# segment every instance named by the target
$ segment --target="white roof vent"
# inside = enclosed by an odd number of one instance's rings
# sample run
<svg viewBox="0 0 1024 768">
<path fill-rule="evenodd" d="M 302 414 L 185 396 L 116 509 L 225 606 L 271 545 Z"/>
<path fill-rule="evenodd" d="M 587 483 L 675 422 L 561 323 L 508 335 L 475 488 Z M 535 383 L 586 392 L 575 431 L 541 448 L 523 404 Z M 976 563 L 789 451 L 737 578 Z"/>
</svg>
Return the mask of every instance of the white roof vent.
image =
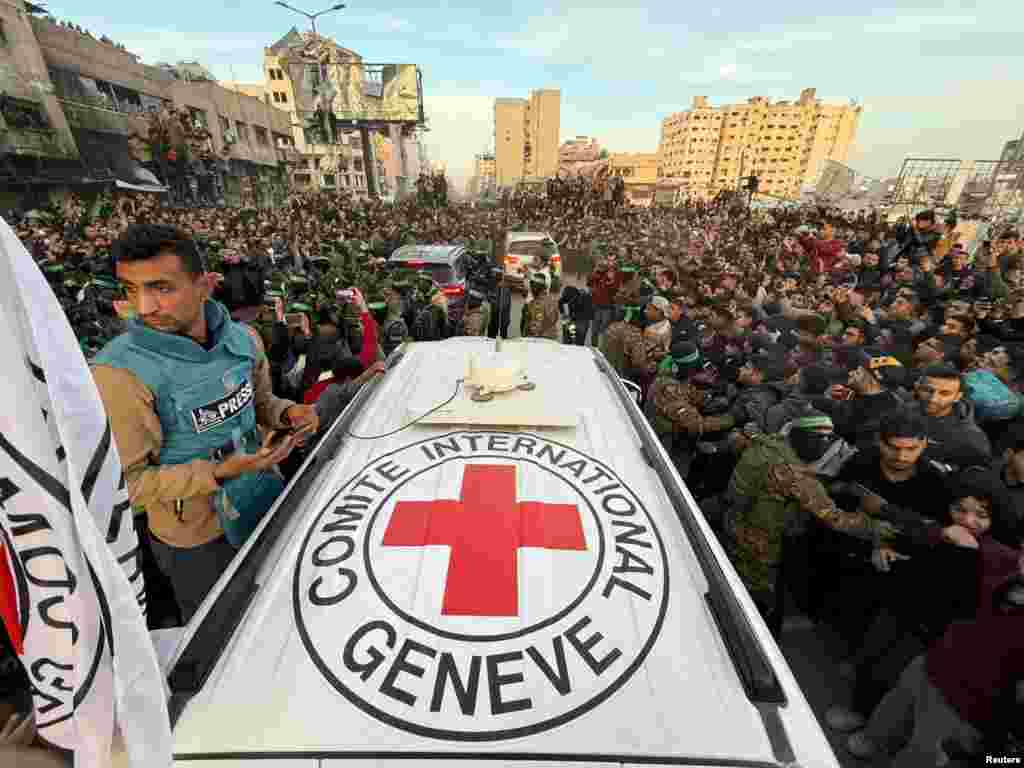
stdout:
<svg viewBox="0 0 1024 768">
<path fill-rule="evenodd" d="M 548 346 L 541 341 L 504 343 L 500 351 L 482 351 L 479 346 L 459 349 L 457 356 L 445 369 L 465 372 L 463 382 L 451 402 L 422 417 L 454 392 L 454 380 L 445 393 L 433 386 L 423 386 L 423 403 L 418 396 L 409 406 L 409 416 L 423 424 L 448 425 L 576 427 L 580 416 L 564 376 L 559 376 L 559 366 L 544 365 L 544 354 L 529 355 L 530 347 Z M 428 390 L 431 399 L 425 398 Z"/>
</svg>

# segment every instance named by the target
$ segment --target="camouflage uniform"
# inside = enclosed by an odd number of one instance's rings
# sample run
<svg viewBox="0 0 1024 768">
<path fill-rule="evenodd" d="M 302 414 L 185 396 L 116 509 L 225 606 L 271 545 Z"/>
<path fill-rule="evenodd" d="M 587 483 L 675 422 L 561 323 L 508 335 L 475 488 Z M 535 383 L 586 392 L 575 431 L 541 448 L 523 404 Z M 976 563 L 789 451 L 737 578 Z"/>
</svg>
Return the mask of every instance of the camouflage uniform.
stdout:
<svg viewBox="0 0 1024 768">
<path fill-rule="evenodd" d="M 706 400 L 706 391 L 691 384 L 682 382 L 670 375 L 659 375 L 654 379 L 645 399 L 645 413 L 672 459 L 682 478 L 686 479 L 693 459 L 696 441 L 705 433 L 721 431 L 733 426 L 734 420 L 730 415 L 704 416 L 701 412 Z"/>
<path fill-rule="evenodd" d="M 643 336 L 641 330 L 631 323 L 624 321 L 617 321 L 610 325 L 601 341 L 601 350 L 612 366 L 621 377 L 626 374 L 632 359 L 640 359 L 640 355 L 646 355 L 640 351 L 643 346 Z"/>
<path fill-rule="evenodd" d="M 489 302 L 484 302 L 474 309 L 467 310 L 463 318 L 463 335 L 468 336 L 485 336 L 489 327 L 491 311 Z"/>
<path fill-rule="evenodd" d="M 630 334 L 626 337 L 624 346 L 625 374 L 639 383 L 644 380 L 649 381 L 656 373 L 658 364 L 668 352 L 668 345 L 660 338 L 649 339 L 642 331 L 635 334 Z"/>
<path fill-rule="evenodd" d="M 671 323 L 665 320 L 651 324 L 644 331 L 644 336 L 653 350 L 661 350 L 660 356 L 667 354 L 672 341 L 672 330 Z"/>
<path fill-rule="evenodd" d="M 731 508 L 726 528 L 727 548 L 738 573 L 751 593 L 762 596 L 775 596 L 782 555 L 784 538 L 803 532 L 807 521 L 812 517 L 835 530 L 865 538 L 891 535 L 893 530 L 889 524 L 875 520 L 860 512 L 849 513 L 838 509 L 812 471 L 801 462 L 784 438 L 777 435 L 756 435 L 742 456 L 733 474 L 728 492 Z"/>
<path fill-rule="evenodd" d="M 704 434 L 726 430 L 734 426 L 735 420 L 731 415 L 705 416 L 700 413 L 706 402 L 706 391 L 692 384 L 683 382 L 669 375 L 660 375 L 653 381 L 645 410 L 659 436 L 679 433 L 699 437 Z"/>
<path fill-rule="evenodd" d="M 560 314 L 556 295 L 544 294 L 533 299 L 523 308 L 522 334 L 527 337 L 548 338 L 558 341 L 560 337 Z"/>
<path fill-rule="evenodd" d="M 617 290 L 614 297 L 614 303 L 619 310 L 629 308 L 625 318 L 611 323 L 601 341 L 600 349 L 621 377 L 637 370 L 643 370 L 648 366 L 647 355 L 642 331 L 630 321 L 634 315 L 640 312 L 643 302 L 642 281 L 635 279 Z M 660 356 L 652 364 L 656 366 Z"/>
</svg>

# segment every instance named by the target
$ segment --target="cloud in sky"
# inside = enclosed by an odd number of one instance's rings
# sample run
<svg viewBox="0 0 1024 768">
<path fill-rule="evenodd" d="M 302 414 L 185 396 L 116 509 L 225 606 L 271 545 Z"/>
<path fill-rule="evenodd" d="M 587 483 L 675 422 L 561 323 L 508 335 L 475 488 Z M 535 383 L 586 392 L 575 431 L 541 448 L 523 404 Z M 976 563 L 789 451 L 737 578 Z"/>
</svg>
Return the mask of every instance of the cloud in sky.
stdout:
<svg viewBox="0 0 1024 768">
<path fill-rule="evenodd" d="M 976 160 L 998 160 L 1004 141 L 1020 136 L 1024 130 L 1024 99 L 1007 98 L 1007 94 L 1024 94 L 1024 78 L 1005 72 L 995 72 L 992 80 L 975 80 L 950 83 L 941 93 L 916 94 L 894 97 L 875 97 L 867 100 L 850 165 L 870 175 L 895 175 L 905 157 L 945 157 Z"/>
<path fill-rule="evenodd" d="M 437 84 L 426 101 L 426 110 L 430 129 L 425 138 L 432 160 L 442 160 L 448 163 L 448 175 L 459 183 L 472 175 L 474 156 L 491 148 L 493 144 L 493 97 L 471 85 L 455 82 Z"/>
<path fill-rule="evenodd" d="M 873 12 L 868 15 L 820 17 L 804 21 L 772 25 L 761 28 L 757 35 L 739 41 L 735 46 L 742 50 L 765 53 L 787 51 L 813 44 L 826 44 L 843 48 L 852 45 L 861 47 L 865 41 L 871 41 L 872 46 L 887 46 L 901 39 L 915 42 L 950 37 L 954 38 L 974 27 L 978 20 L 977 15 L 932 13 L 909 10 L 887 9 Z"/>
</svg>

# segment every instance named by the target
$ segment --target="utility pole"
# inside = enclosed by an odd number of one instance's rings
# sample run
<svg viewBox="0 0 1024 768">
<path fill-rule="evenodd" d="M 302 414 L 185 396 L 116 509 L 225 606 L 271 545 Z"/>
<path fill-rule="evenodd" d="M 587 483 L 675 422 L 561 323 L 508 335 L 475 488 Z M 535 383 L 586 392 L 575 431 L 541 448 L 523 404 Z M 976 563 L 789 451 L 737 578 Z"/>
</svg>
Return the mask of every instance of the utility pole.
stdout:
<svg viewBox="0 0 1024 768">
<path fill-rule="evenodd" d="M 370 134 L 368 124 L 362 123 L 359 129 L 363 153 L 364 169 L 366 178 L 368 195 L 372 198 L 378 197 L 378 191 L 376 181 L 376 174 L 374 166 L 375 161 L 370 143 Z"/>
</svg>

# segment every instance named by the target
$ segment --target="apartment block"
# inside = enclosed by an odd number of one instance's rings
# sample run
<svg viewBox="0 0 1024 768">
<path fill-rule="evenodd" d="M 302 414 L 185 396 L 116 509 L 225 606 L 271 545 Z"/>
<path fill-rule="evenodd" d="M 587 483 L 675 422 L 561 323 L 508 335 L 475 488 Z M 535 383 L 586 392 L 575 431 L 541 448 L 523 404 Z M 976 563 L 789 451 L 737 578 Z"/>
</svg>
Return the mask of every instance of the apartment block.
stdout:
<svg viewBox="0 0 1024 768">
<path fill-rule="evenodd" d="M 560 120 L 561 91 L 556 88 L 531 91 L 529 99 L 507 98 L 496 99 L 494 109 L 495 139 L 495 158 L 497 182 L 499 186 L 509 186 L 528 178 L 547 178 L 557 174 L 559 162 Z"/>
<path fill-rule="evenodd" d="M 233 204 L 272 205 L 285 194 L 284 164 L 292 130 L 287 115 L 268 107 L 262 100 L 226 90 L 196 62 L 151 66 L 111 40 L 49 18 L 41 8 L 25 3 L 0 0 L 0 43 L 0 90 L 8 94 L 0 110 L 0 154 L 6 159 L 0 170 L 0 204 L 24 203 L 34 205 L 63 190 L 96 191 L 111 187 L 158 190 L 171 183 L 164 157 L 153 157 L 152 148 L 139 139 L 148 137 L 151 116 L 168 108 L 187 109 L 193 122 L 210 131 L 187 170 L 176 172 L 177 184 L 195 183 L 201 194 Z"/>
<path fill-rule="evenodd" d="M 333 142 L 325 141 L 308 127 L 308 123 L 316 107 L 314 89 L 323 74 L 322 66 L 308 63 L 312 57 L 342 62 L 363 60 L 359 54 L 339 45 L 333 40 L 293 29 L 264 50 L 264 82 L 255 84 L 233 83 L 229 86 L 243 93 L 259 94 L 268 105 L 287 114 L 291 129 L 292 142 L 299 157 L 290 167 L 290 181 L 298 189 L 345 190 L 364 195 L 368 190 L 361 135 L 354 131 L 346 131 L 335 137 Z"/>
<path fill-rule="evenodd" d="M 475 155 L 473 174 L 468 178 L 466 192 L 471 197 L 492 194 L 496 189 L 496 162 L 494 153 L 487 152 Z"/>
<path fill-rule="evenodd" d="M 368 186 L 361 136 L 355 126 L 339 127 L 338 134 L 325 140 L 307 125 L 317 106 L 315 89 L 327 72 L 327 68 L 342 63 L 364 61 L 359 54 L 336 43 L 333 39 L 299 31 L 293 27 L 285 36 L 264 50 L 264 82 L 259 84 L 233 83 L 229 86 L 243 93 L 260 95 L 267 104 L 287 113 L 291 121 L 293 140 L 300 159 L 292 169 L 292 183 L 300 189 L 347 190 L 356 194 L 367 194 Z M 395 124 L 372 133 L 370 152 L 381 194 L 410 192 L 422 166 L 417 139 Z M 326 63 L 311 63 L 315 59 Z"/>
<path fill-rule="evenodd" d="M 625 199 L 628 204 L 637 206 L 648 207 L 654 202 L 657 179 L 658 157 L 657 153 L 614 153 L 609 156 L 609 175 L 621 177 L 624 182 Z"/>
<path fill-rule="evenodd" d="M 827 105 L 818 100 L 814 87 L 802 90 L 798 101 L 772 101 L 764 97 L 752 97 L 746 103 L 712 107 L 705 96 L 695 97 L 691 109 L 668 116 L 662 122 L 658 156 L 658 177 L 680 179 L 690 196 L 710 198 L 722 190 L 738 188 L 740 178 L 755 175 L 760 179 L 759 191 L 776 197 L 797 198 L 802 186 L 816 181 L 826 160 L 845 162 L 855 138 L 862 107 L 855 105 Z"/>
</svg>

